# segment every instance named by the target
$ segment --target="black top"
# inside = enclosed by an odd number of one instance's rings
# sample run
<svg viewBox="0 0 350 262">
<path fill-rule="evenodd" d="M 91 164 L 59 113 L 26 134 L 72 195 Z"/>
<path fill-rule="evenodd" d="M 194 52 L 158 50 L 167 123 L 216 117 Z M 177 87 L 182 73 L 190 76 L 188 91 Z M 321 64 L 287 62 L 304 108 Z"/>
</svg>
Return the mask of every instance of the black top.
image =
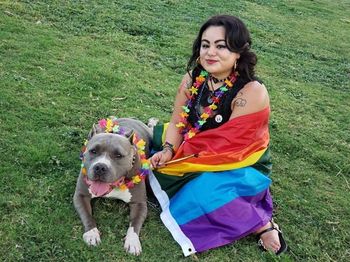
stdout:
<svg viewBox="0 0 350 262">
<path fill-rule="evenodd" d="M 238 76 L 236 82 L 234 83 L 232 88 L 225 92 L 221 98 L 216 110 L 214 111 L 212 116 L 208 118 L 206 122 L 199 130 L 202 131 L 218 127 L 228 121 L 232 113 L 231 106 L 232 100 L 236 97 L 239 92 L 247 83 L 252 80 L 244 79 Z M 203 109 L 213 103 L 212 102 L 211 98 L 214 92 L 209 90 L 207 81 L 205 81 L 201 87 L 198 93 L 195 98 L 195 101 L 189 109 L 190 109 L 189 115 L 187 121 L 193 126 L 198 121 L 199 117 L 203 112 Z M 261 82 L 261 81 L 257 79 L 253 79 Z M 195 79 L 195 77 L 192 78 Z"/>
</svg>

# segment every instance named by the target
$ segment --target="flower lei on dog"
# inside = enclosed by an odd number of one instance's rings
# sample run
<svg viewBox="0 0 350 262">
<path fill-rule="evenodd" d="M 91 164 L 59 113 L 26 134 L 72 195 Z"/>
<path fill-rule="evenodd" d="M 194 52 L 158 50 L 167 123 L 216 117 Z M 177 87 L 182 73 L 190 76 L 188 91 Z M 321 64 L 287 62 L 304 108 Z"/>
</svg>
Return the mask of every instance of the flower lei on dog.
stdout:
<svg viewBox="0 0 350 262">
<path fill-rule="evenodd" d="M 142 139 L 138 139 L 136 133 L 133 138 L 133 143 L 136 147 L 141 161 L 141 166 L 136 175 L 129 179 L 123 177 L 115 182 L 110 184 L 112 190 L 116 188 L 123 191 L 127 189 L 132 188 L 137 184 L 144 180 L 145 180 L 146 176 L 150 174 L 150 164 L 146 157 L 145 152 L 145 148 L 146 142 Z M 105 130 L 105 133 L 113 133 L 121 135 L 125 135 L 126 132 L 124 128 L 119 125 L 116 119 L 112 119 L 108 118 L 109 119 L 103 119 L 98 122 L 99 126 Z M 87 171 L 84 165 L 83 155 L 86 150 L 86 146 L 88 142 L 86 139 L 80 157 L 82 161 L 81 170 L 82 173 L 86 179 L 87 183 Z"/>
<path fill-rule="evenodd" d="M 182 107 L 183 111 L 180 114 L 180 121 L 176 125 L 176 127 L 180 128 L 180 133 L 184 136 L 184 140 L 188 140 L 190 138 L 194 136 L 199 132 L 201 127 L 205 124 L 208 118 L 212 117 L 213 113 L 217 108 L 221 98 L 229 89 L 233 87 L 233 85 L 237 78 L 234 71 L 229 77 L 229 78 L 224 81 L 226 85 L 224 85 L 214 92 L 214 97 L 212 98 L 213 102 L 208 106 L 204 108 L 204 112 L 200 116 L 197 121 L 194 125 L 194 127 L 189 123 L 187 119 L 189 115 L 190 109 L 195 101 L 199 91 L 203 87 L 207 77 L 208 77 L 208 71 L 202 70 L 200 74 L 189 90 L 190 91 L 190 95 L 186 105 Z"/>
</svg>

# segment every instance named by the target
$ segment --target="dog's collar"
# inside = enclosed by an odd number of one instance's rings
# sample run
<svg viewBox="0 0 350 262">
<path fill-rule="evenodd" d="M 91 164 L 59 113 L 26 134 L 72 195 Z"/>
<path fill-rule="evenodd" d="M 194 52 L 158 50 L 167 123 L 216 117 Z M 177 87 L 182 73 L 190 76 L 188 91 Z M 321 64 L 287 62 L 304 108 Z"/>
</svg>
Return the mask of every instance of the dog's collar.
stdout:
<svg viewBox="0 0 350 262">
<path fill-rule="evenodd" d="M 143 139 L 139 139 L 135 133 L 133 139 L 133 143 L 137 150 L 136 154 L 138 154 L 140 158 L 141 166 L 137 172 L 137 174 L 130 178 L 123 177 L 114 182 L 110 183 L 110 189 L 105 195 L 111 192 L 113 189 L 124 190 L 131 188 L 143 181 L 150 172 L 150 162 L 146 159 L 145 149 L 146 143 Z M 114 133 L 124 135 L 125 133 L 124 128 L 120 127 L 116 119 L 112 119 L 108 118 L 107 120 L 103 119 L 99 121 L 100 128 L 105 128 L 105 133 Z M 81 167 L 81 171 L 84 176 L 84 180 L 89 187 L 91 184 L 87 176 L 87 171 L 84 165 L 84 160 L 83 155 L 86 150 L 87 141 L 85 141 L 82 151 L 81 155 L 82 163 Z M 133 157 L 133 161 L 135 161 L 135 154 Z"/>
</svg>

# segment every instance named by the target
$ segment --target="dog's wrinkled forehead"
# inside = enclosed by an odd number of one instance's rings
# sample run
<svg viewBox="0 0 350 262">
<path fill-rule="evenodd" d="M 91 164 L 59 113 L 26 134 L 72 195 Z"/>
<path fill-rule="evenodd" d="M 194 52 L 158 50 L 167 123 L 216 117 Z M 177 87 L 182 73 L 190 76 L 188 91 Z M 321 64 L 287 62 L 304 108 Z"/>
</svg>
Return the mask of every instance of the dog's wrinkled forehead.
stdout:
<svg viewBox="0 0 350 262">
<path fill-rule="evenodd" d="M 101 133 L 94 135 L 89 141 L 87 147 L 89 149 L 97 147 L 99 147 L 99 150 L 104 151 L 109 151 L 117 149 L 119 150 L 123 150 L 126 154 L 130 152 L 132 146 L 130 142 L 129 138 L 126 137 L 121 135 L 109 133 Z"/>
</svg>

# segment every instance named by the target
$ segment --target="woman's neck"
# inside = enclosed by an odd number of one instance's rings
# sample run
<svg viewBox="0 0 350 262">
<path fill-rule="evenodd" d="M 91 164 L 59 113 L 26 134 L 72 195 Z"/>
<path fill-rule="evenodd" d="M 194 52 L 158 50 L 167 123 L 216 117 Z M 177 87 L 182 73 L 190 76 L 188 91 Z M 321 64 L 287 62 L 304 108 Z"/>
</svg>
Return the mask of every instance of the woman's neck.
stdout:
<svg viewBox="0 0 350 262">
<path fill-rule="evenodd" d="M 224 81 L 226 78 L 230 76 L 231 72 L 230 70 L 230 72 L 216 73 L 210 73 L 211 76 L 220 81 Z"/>
</svg>

